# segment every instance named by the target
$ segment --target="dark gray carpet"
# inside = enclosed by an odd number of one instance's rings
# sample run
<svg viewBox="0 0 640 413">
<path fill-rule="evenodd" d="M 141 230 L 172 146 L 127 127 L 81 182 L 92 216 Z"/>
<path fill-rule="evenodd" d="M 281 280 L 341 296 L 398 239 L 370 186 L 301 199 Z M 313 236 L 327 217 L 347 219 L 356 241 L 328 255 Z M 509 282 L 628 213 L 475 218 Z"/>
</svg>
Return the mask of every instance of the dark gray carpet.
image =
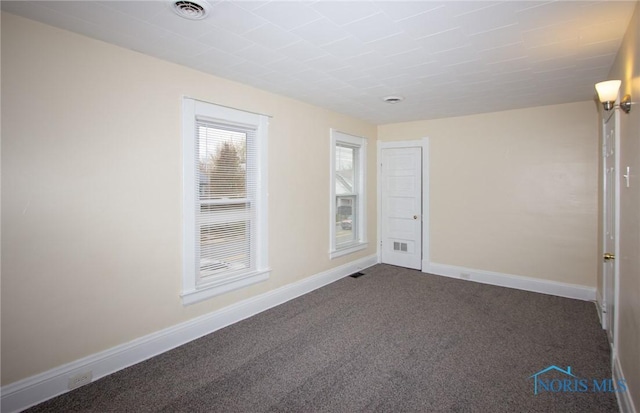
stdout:
<svg viewBox="0 0 640 413">
<path fill-rule="evenodd" d="M 608 392 L 545 392 L 534 396 L 532 374 L 550 365 L 571 366 L 573 373 L 581 378 L 610 378 L 610 357 L 605 334 L 598 323 L 595 305 L 591 303 L 440 277 L 386 265 L 378 265 L 363 271 L 366 275 L 358 278 L 346 278 L 292 301 L 32 408 L 30 412 L 443 412 L 618 412 L 615 394 Z"/>
</svg>

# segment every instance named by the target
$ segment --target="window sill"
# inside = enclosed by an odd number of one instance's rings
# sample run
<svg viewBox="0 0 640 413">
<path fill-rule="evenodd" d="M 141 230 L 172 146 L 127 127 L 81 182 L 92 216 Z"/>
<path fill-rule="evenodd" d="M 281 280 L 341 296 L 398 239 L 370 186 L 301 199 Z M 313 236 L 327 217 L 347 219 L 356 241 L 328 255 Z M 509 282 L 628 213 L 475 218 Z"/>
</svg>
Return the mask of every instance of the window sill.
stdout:
<svg viewBox="0 0 640 413">
<path fill-rule="evenodd" d="M 191 305 L 222 294 L 268 280 L 270 273 L 270 269 L 257 271 L 238 277 L 233 277 L 233 279 L 221 280 L 215 283 L 201 285 L 190 291 L 184 291 L 181 295 L 183 305 Z"/>
<path fill-rule="evenodd" d="M 353 253 L 367 248 L 368 244 L 367 242 L 359 242 L 361 243 L 350 244 L 335 250 L 330 251 L 330 259 L 334 259 L 339 257 Z"/>
</svg>

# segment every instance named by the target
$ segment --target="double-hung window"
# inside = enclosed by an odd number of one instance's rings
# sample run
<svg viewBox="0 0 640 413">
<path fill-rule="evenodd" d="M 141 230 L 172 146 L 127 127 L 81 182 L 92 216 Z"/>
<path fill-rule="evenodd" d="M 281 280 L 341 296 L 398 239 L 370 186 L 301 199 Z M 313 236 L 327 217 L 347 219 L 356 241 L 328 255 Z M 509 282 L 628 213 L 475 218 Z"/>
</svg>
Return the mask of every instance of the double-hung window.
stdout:
<svg viewBox="0 0 640 413">
<path fill-rule="evenodd" d="M 182 298 L 185 305 L 268 279 L 267 247 L 266 174 L 266 146 L 268 117 L 203 102 L 184 97 L 183 104 L 183 285 Z"/>
<path fill-rule="evenodd" d="M 331 129 L 331 178 L 330 223 L 330 257 L 334 258 L 366 248 L 367 244 L 366 235 L 366 146 L 367 142 L 365 138 L 350 135 Z"/>
</svg>

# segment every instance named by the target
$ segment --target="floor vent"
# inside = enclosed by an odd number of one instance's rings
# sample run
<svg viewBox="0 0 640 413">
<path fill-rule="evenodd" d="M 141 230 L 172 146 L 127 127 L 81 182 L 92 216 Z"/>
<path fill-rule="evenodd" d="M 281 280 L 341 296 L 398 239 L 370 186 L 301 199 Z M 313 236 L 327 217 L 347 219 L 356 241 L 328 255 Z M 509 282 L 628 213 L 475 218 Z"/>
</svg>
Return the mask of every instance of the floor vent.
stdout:
<svg viewBox="0 0 640 413">
<path fill-rule="evenodd" d="M 355 273 L 350 275 L 350 277 L 355 278 L 357 278 L 366 274 L 362 273 L 363 272 L 357 272 Z"/>
</svg>

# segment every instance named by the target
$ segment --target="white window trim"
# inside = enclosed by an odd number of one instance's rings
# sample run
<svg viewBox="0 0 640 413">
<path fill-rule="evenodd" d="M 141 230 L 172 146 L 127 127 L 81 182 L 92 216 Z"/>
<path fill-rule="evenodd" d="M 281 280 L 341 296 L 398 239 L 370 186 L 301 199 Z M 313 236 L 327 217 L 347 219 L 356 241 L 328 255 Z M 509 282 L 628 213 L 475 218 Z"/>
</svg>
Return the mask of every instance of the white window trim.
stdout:
<svg viewBox="0 0 640 413">
<path fill-rule="evenodd" d="M 182 290 L 181 294 L 183 305 L 189 305 L 234 290 L 267 280 L 271 271 L 268 264 L 267 209 L 267 153 L 268 117 L 231 108 L 221 106 L 184 97 L 182 106 L 183 168 L 183 253 Z M 256 129 L 257 178 L 256 219 L 256 267 L 254 271 L 240 274 L 235 274 L 207 283 L 198 283 L 199 248 L 195 239 L 197 193 L 195 183 L 196 120 L 200 118 L 225 123 L 248 125 Z"/>
<path fill-rule="evenodd" d="M 330 128 L 330 248 L 329 253 L 330 259 L 336 258 L 356 252 L 367 248 L 368 244 L 367 237 L 366 195 L 367 149 L 367 138 L 347 134 Z M 359 156 L 357 180 L 357 184 L 360 189 L 358 193 L 360 199 L 357 206 L 357 238 L 355 242 L 346 245 L 336 246 L 336 227 L 335 223 L 336 209 L 336 201 L 335 184 L 336 176 L 335 171 L 336 161 L 335 148 L 338 143 L 343 143 L 352 146 L 358 147 Z"/>
</svg>

